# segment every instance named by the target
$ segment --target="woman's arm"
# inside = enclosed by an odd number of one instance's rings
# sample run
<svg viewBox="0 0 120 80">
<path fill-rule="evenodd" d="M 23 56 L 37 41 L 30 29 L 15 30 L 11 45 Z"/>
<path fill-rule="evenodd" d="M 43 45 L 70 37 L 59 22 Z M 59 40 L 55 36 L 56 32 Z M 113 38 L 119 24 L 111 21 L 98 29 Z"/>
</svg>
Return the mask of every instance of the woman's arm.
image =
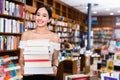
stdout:
<svg viewBox="0 0 120 80">
<path fill-rule="evenodd" d="M 19 45 L 20 49 L 20 52 L 19 63 L 21 67 L 21 73 L 23 76 L 24 72 L 24 53 L 23 55 L 24 48 L 25 42 L 26 44 L 25 40 L 27 40 L 26 34 L 27 36 L 26 32 L 24 32 L 21 37 L 21 40 Z"/>
<path fill-rule="evenodd" d="M 23 49 L 20 49 L 20 52 L 19 63 L 21 67 L 21 73 L 23 76 L 24 72 L 24 60 Z"/>
<path fill-rule="evenodd" d="M 52 55 L 52 63 L 53 71 L 56 76 L 57 73 L 57 68 L 59 63 L 58 58 L 59 55 L 57 50 L 54 50 L 54 53 Z"/>
<path fill-rule="evenodd" d="M 59 59 L 58 61 L 60 47 L 60 39 L 58 35 L 55 35 L 54 38 L 51 39 L 55 39 L 52 41 L 56 43 L 54 44 L 53 48 L 54 50 L 52 56 L 52 62 L 53 70 L 54 74 L 57 74 L 57 68 L 59 64 Z"/>
</svg>

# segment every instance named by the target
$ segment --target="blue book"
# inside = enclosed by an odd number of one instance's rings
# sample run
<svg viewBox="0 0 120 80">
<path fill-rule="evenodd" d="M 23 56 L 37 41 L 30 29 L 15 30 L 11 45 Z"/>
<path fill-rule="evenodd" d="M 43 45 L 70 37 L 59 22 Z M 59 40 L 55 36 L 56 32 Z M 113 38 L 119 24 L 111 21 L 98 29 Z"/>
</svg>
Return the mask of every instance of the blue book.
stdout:
<svg viewBox="0 0 120 80">
<path fill-rule="evenodd" d="M 117 80 L 117 78 L 109 77 L 110 76 L 106 76 L 105 75 L 104 80 Z"/>
</svg>

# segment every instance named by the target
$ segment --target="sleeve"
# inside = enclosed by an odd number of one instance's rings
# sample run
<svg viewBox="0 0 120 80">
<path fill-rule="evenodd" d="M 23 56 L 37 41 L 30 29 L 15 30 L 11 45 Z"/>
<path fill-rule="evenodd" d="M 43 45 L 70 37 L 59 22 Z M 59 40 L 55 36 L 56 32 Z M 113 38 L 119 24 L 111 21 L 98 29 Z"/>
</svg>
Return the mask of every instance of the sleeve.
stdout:
<svg viewBox="0 0 120 80">
<path fill-rule="evenodd" d="M 60 43 L 51 42 L 50 45 L 50 53 L 53 53 L 54 49 L 56 50 L 60 50 Z"/>
<path fill-rule="evenodd" d="M 18 47 L 22 49 L 22 48 L 26 48 L 24 47 L 28 44 L 27 43 L 26 41 L 21 41 L 20 40 L 19 45 Z"/>
</svg>

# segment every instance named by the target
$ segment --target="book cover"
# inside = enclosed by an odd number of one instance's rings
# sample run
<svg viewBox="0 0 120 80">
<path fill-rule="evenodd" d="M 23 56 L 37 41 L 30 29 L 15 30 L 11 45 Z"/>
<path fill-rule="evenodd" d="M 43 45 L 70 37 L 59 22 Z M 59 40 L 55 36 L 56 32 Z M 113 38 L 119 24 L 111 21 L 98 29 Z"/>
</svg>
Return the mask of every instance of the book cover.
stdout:
<svg viewBox="0 0 120 80">
<path fill-rule="evenodd" d="M 49 54 L 49 47 L 47 46 L 33 46 L 29 47 L 25 47 L 24 49 L 24 52 L 48 52 Z"/>
<path fill-rule="evenodd" d="M 26 44 L 26 46 L 49 46 L 50 43 L 48 39 L 44 39 L 42 40 L 28 40 Z"/>
<path fill-rule="evenodd" d="M 89 80 L 89 77 L 78 77 L 76 78 L 68 78 L 68 80 Z"/>
<path fill-rule="evenodd" d="M 4 13 L 5 1 L 6 0 L 0 0 L 0 13 L 3 14 Z"/>
<path fill-rule="evenodd" d="M 110 60 L 108 60 L 107 63 L 107 71 L 110 72 L 114 70 L 114 61 Z"/>
<path fill-rule="evenodd" d="M 51 67 L 24 67 L 24 74 L 53 74 L 53 68 Z"/>
<path fill-rule="evenodd" d="M 43 59 L 47 60 L 45 59 L 49 60 L 50 58 L 50 54 L 26 54 L 25 56 L 24 54 L 24 59 L 27 60 L 45 60 Z"/>
<path fill-rule="evenodd" d="M 104 76 L 104 80 L 117 80 L 117 78 L 110 77 L 108 76 Z"/>
<path fill-rule="evenodd" d="M 49 54 L 47 51 L 45 52 L 33 51 L 27 52 L 29 51 L 24 51 L 23 53 L 24 55 L 31 54 Z"/>
<path fill-rule="evenodd" d="M 89 76 L 88 75 L 80 74 L 73 74 L 75 75 L 70 75 L 66 76 L 65 80 L 89 80 Z"/>
</svg>

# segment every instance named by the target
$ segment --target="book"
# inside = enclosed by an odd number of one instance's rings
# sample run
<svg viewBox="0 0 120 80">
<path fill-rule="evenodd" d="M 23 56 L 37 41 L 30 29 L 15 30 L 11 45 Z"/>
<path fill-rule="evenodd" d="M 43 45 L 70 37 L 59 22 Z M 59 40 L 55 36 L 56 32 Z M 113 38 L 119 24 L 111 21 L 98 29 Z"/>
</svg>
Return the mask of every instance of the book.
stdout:
<svg viewBox="0 0 120 80">
<path fill-rule="evenodd" d="M 24 74 L 53 74 L 53 68 L 51 67 L 24 67 Z"/>
<path fill-rule="evenodd" d="M 27 39 L 26 46 L 33 46 L 31 47 L 36 46 L 49 46 L 50 43 L 48 39 L 45 39 L 41 40 L 28 40 Z"/>
<path fill-rule="evenodd" d="M 117 78 L 112 77 L 108 76 L 104 76 L 104 80 L 117 80 Z"/>
<path fill-rule="evenodd" d="M 26 47 L 24 48 L 24 52 L 42 52 L 49 53 L 49 49 L 48 48 L 50 47 L 46 46 L 32 46 L 34 47 L 30 46 L 32 47 Z"/>
<path fill-rule="evenodd" d="M 43 52 L 35 51 L 27 52 L 27 51 L 22 53 L 25 55 L 30 54 L 50 54 L 47 52 Z"/>
<path fill-rule="evenodd" d="M 25 56 L 24 54 L 24 59 L 27 60 L 43 60 L 50 59 L 50 54 L 26 54 Z"/>
<path fill-rule="evenodd" d="M 114 70 L 114 61 L 112 60 L 108 60 L 107 63 L 107 71 L 110 72 Z"/>
<path fill-rule="evenodd" d="M 48 58 L 48 60 L 25 60 L 25 67 L 51 67 L 51 62 Z"/>
<path fill-rule="evenodd" d="M 80 76 L 82 77 L 70 78 L 67 79 L 69 80 L 89 80 L 89 79 L 88 75 L 87 77 L 83 76 L 84 77 Z"/>
<path fill-rule="evenodd" d="M 5 6 L 5 0 L 0 0 L 0 14 L 3 14 Z"/>
<path fill-rule="evenodd" d="M 69 75 L 65 77 L 65 80 L 89 80 L 89 76 L 88 75 L 80 74 L 76 74 L 72 75 Z"/>
</svg>

